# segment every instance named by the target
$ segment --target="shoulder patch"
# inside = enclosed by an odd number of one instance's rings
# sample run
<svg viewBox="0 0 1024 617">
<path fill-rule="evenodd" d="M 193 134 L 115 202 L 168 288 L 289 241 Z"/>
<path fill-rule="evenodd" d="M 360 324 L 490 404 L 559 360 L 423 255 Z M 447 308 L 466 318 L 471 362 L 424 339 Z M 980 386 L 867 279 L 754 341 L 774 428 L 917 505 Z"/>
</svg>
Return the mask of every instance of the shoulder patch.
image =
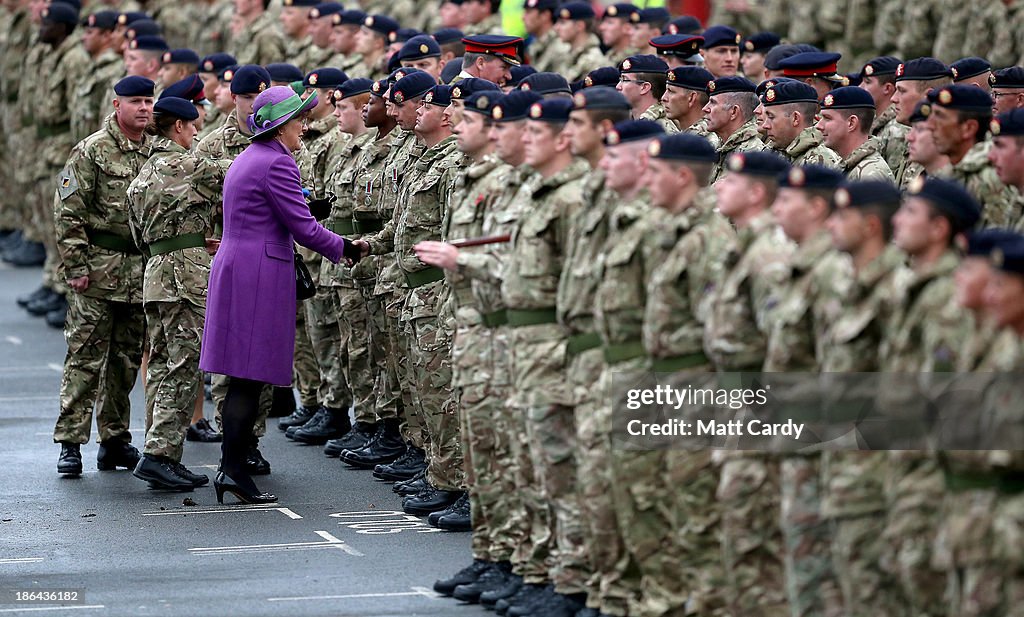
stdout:
<svg viewBox="0 0 1024 617">
<path fill-rule="evenodd" d="M 79 184 L 73 169 L 67 166 L 59 173 L 58 178 L 57 192 L 61 200 L 65 200 L 78 190 Z"/>
</svg>

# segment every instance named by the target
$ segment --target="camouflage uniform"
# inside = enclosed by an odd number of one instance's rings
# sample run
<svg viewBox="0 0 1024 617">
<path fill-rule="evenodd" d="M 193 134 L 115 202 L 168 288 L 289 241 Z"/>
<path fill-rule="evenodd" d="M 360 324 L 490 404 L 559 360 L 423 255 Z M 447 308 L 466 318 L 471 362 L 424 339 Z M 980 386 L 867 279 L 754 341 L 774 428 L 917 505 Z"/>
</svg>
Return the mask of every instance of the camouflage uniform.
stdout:
<svg viewBox="0 0 1024 617">
<path fill-rule="evenodd" d="M 61 411 L 54 432 L 54 442 L 87 443 L 95 405 L 100 441 L 118 439 L 129 441 L 130 391 L 135 383 L 142 355 L 145 324 L 142 304 L 143 260 L 130 234 L 125 191 L 145 162 L 149 146 L 146 136 L 138 143 L 127 140 L 112 113 L 105 121 L 104 127 L 76 146 L 59 177 L 54 214 L 62 263 L 60 274 L 62 281 L 89 275 L 89 286 L 83 293 L 70 293 L 65 335 L 68 345 L 60 396 Z"/>
<path fill-rule="evenodd" d="M 898 30 L 886 30 L 897 35 L 891 40 L 897 41 L 896 55 L 901 58 L 914 58 L 932 55 L 942 14 L 941 9 L 942 0 L 925 0 L 921 2 L 902 4 L 903 9 L 892 27 L 898 27 Z M 878 31 L 876 30 L 875 44 L 879 43 Z"/>
<path fill-rule="evenodd" d="M 841 157 L 823 143 L 823 137 L 820 131 L 812 126 L 802 130 L 793 141 L 780 153 L 788 159 L 794 166 L 821 165 L 836 169 L 841 169 Z"/>
<path fill-rule="evenodd" d="M 734 233 L 726 220 L 714 211 L 714 194 L 708 189 L 697 196 L 695 203 L 679 214 L 669 215 L 660 238 L 651 240 L 668 247 L 668 253 L 654 268 L 646 282 L 646 302 L 643 324 L 644 347 L 654 374 L 671 373 L 673 382 L 714 381 L 711 362 L 703 351 L 704 324 L 708 316 L 709 301 L 724 273 L 723 251 L 733 241 Z M 710 450 L 679 447 L 665 451 L 664 477 L 657 479 L 666 488 L 672 528 L 668 533 L 669 553 L 679 559 L 674 568 L 664 563 L 666 569 L 645 581 L 646 614 L 677 614 L 685 597 L 685 614 L 708 615 L 722 614 L 725 607 L 725 576 L 721 558 L 720 529 L 721 513 L 715 498 L 719 477 L 712 463 Z"/>
<path fill-rule="evenodd" d="M 11 189 L 4 192 L 0 199 L 0 229 L 22 229 L 26 221 L 24 200 L 18 196 L 24 194 L 28 187 L 18 182 L 18 169 L 22 167 L 20 158 L 32 150 L 22 148 L 24 129 L 22 125 L 21 109 L 18 105 L 19 84 L 28 80 L 22 80 L 22 63 L 31 44 L 33 29 L 27 8 L 14 10 L 3 24 L 5 39 L 0 47 L 0 104 L 3 138 L 0 142 L 0 182 Z"/>
<path fill-rule="evenodd" d="M 770 456 L 753 452 L 718 452 L 712 458 L 720 467 L 720 478 L 716 494 L 721 514 L 722 554 L 727 586 L 730 591 L 728 613 L 734 617 L 753 615 L 781 616 L 789 614 L 785 596 L 781 540 L 778 522 L 779 502 L 778 465 Z M 738 231 L 734 242 L 724 250 L 725 273 L 711 298 L 704 333 L 704 349 L 720 374 L 742 371 L 759 371 L 764 361 L 773 312 L 780 301 L 793 247 L 777 228 L 770 212 L 764 211 Z"/>
<path fill-rule="evenodd" d="M 899 39 L 903 28 L 907 4 L 899 0 L 879 0 L 876 12 L 877 16 L 872 34 L 873 46 L 876 54 L 895 55 L 900 54 Z"/>
<path fill-rule="evenodd" d="M 557 72 L 561 66 L 562 60 L 569 52 L 569 46 L 560 39 L 553 28 L 545 34 L 534 39 L 531 43 L 528 52 L 532 65 L 540 72 Z"/>
<path fill-rule="evenodd" d="M 269 12 L 265 12 L 237 33 L 232 42 L 234 54 L 240 64 L 255 64 L 264 65 L 286 60 L 286 43 L 277 21 Z"/>
<path fill-rule="evenodd" d="M 876 0 L 850 0 L 845 7 L 841 49 L 836 50 L 843 54 L 842 59 L 844 67 L 852 67 L 861 66 L 877 55 L 873 41 L 874 30 L 878 17 L 877 13 L 880 3 Z"/>
<path fill-rule="evenodd" d="M 195 26 L 190 20 L 189 12 L 183 9 L 191 3 L 183 3 L 178 0 L 147 0 L 145 10 L 161 27 L 161 35 L 172 49 L 185 47 L 192 38 L 192 32 Z"/>
<path fill-rule="evenodd" d="M 968 6 L 969 13 L 965 20 L 966 26 L 962 47 L 957 57 L 978 56 L 988 59 L 996 68 L 1011 65 L 1017 60 L 1009 54 L 1003 53 L 996 46 L 1001 30 L 1010 30 L 1009 26 L 1011 17 L 1007 2 L 1000 0 L 985 0 Z"/>
<path fill-rule="evenodd" d="M 940 381 L 921 374 L 954 369 L 958 355 L 973 328 L 973 318 L 955 302 L 952 274 L 959 260 L 951 249 L 928 267 L 914 273 L 906 289 L 906 299 L 894 316 L 881 347 L 882 370 L 889 374 L 914 373 L 921 387 L 908 388 L 905 378 L 901 388 L 886 387 L 884 375 L 877 406 L 889 417 L 917 422 L 923 418 L 929 401 L 937 398 Z M 931 565 L 932 545 L 939 523 L 934 504 L 942 502 L 945 481 L 936 460 L 922 452 L 910 450 L 892 450 L 889 454 L 884 485 L 888 514 L 884 536 L 885 550 L 882 562 L 889 574 L 897 579 L 905 602 L 913 614 L 944 614 L 942 599 L 945 577 Z M 892 447 L 897 448 L 902 444 L 895 440 Z"/>
<path fill-rule="evenodd" d="M 989 57 L 995 67 L 1005 66 L 1022 63 L 1024 51 L 1024 12 L 1024 4 L 1019 0 L 1011 0 L 1006 6 L 1007 15 L 1003 27 L 998 28 L 995 32 L 992 51 Z"/>
<path fill-rule="evenodd" d="M 190 28 L 189 32 L 191 36 L 189 42 L 186 46 L 197 51 L 201 57 L 217 51 L 234 49 L 230 25 L 233 12 L 233 3 L 218 0 L 197 0 L 188 4 L 186 9 L 189 15 Z"/>
<path fill-rule="evenodd" d="M 907 147 L 906 136 L 909 131 L 909 127 L 896 121 L 896 110 L 895 106 L 890 105 L 885 111 L 875 117 L 871 129 L 870 134 L 880 142 L 879 151 L 894 174 L 902 167 L 907 157 Z"/>
<path fill-rule="evenodd" d="M 875 137 L 869 137 L 866 141 L 847 156 L 841 163 L 842 170 L 850 182 L 859 181 L 886 181 L 894 183 L 895 179 L 893 173 L 880 153 L 880 143 Z"/>
<path fill-rule="evenodd" d="M 505 35 L 502 23 L 502 17 L 500 13 L 493 13 L 483 20 L 475 24 L 468 24 L 463 28 L 466 35 L 479 35 L 483 34 L 494 35 Z"/>
<path fill-rule="evenodd" d="M 667 118 L 665 110 L 661 103 L 655 103 L 642 113 L 638 119 L 654 121 L 661 125 L 668 134 L 680 132 L 675 122 Z"/>
<path fill-rule="evenodd" d="M 111 107 L 111 100 L 105 98 L 110 84 L 123 75 L 124 71 L 122 56 L 111 49 L 107 49 L 91 60 L 91 65 L 85 73 L 79 76 L 75 95 L 69 102 L 72 139 L 80 141 L 100 128 L 103 119 Z"/>
<path fill-rule="evenodd" d="M 825 595 L 826 614 L 841 614 L 853 616 L 889 614 L 903 603 L 898 586 L 881 567 L 881 557 L 884 552 L 885 498 L 883 487 L 887 454 L 882 452 L 827 451 L 822 454 L 822 516 L 832 524 L 831 554 L 840 593 Z M 901 251 L 890 245 L 881 255 L 856 273 L 851 293 L 846 298 L 842 314 L 830 328 L 824 345 L 821 369 L 825 373 L 871 372 L 879 370 L 879 346 L 889 321 L 902 302 L 902 293 L 911 275 Z M 865 393 L 854 389 L 855 383 L 841 393 L 846 400 L 869 400 L 875 393 L 870 386 Z"/>
<path fill-rule="evenodd" d="M 1017 192 L 1015 188 L 1004 185 L 999 179 L 994 168 L 987 158 L 988 152 L 991 147 L 992 141 L 982 141 L 975 144 L 958 163 L 940 170 L 936 175 L 949 177 L 962 183 L 982 207 L 982 216 L 979 227 L 1007 227 L 1020 217 L 1021 211 L 1011 211 L 1011 207 L 1014 203 L 1014 196 Z"/>
<path fill-rule="evenodd" d="M 971 10 L 969 5 L 951 0 L 937 0 L 938 12 L 940 17 L 931 55 L 948 64 L 953 62 L 961 57 L 968 26 L 968 21 Z M 974 50 L 970 50 L 970 55 L 975 55 Z"/>
<path fill-rule="evenodd" d="M 835 322 L 849 293 L 848 286 L 852 273 L 849 258 L 832 250 L 832 239 L 826 230 L 820 230 L 798 246 L 790 262 L 790 277 L 774 315 L 773 326 L 768 341 L 764 372 L 815 372 L 819 370 L 828 327 Z M 829 550 L 831 539 L 821 513 L 820 456 L 815 454 L 783 455 L 780 468 L 781 490 L 780 514 L 789 601 L 793 617 L 823 614 L 825 597 L 834 592 L 835 584 Z"/>
<path fill-rule="evenodd" d="M 766 147 L 757 129 L 756 122 L 753 118 L 743 124 L 722 143 L 717 149 L 719 157 L 719 162 L 715 164 L 711 177 L 710 183 L 714 184 L 725 172 L 724 165 L 729 155 L 735 152 L 763 151 Z"/>
<path fill-rule="evenodd" d="M 600 42 L 596 35 L 590 35 L 586 44 L 578 49 L 572 49 L 567 52 L 564 63 L 560 66 L 558 71 L 571 83 L 585 78 L 588 73 L 596 68 L 607 65 L 608 61 L 600 49 Z"/>
<path fill-rule="evenodd" d="M 583 181 L 588 168 L 584 161 L 575 160 L 566 168 L 548 178 L 532 177 L 524 183 L 514 198 L 518 204 L 533 204 L 529 215 L 517 220 L 502 287 L 510 328 L 510 346 L 512 385 L 509 413 L 525 415 L 528 449 L 539 494 L 528 494 L 525 498 L 540 498 L 539 502 L 526 505 L 529 512 L 549 512 L 549 517 L 533 517 L 531 521 L 531 552 L 522 568 L 526 583 L 542 583 L 550 579 L 561 593 L 585 592 L 586 571 L 582 551 L 582 529 L 576 488 L 575 429 L 572 409 L 574 395 L 566 379 L 567 361 L 566 350 L 567 332 L 557 321 L 556 297 L 571 223 L 581 202 Z"/>
<path fill-rule="evenodd" d="M 191 183 L 198 173 L 222 178 L 224 170 L 220 165 L 196 158 L 179 145 L 163 137 L 156 137 L 151 148 L 151 157 L 127 189 L 127 204 L 130 208 L 130 224 L 135 243 L 150 256 L 145 266 L 142 294 L 146 315 L 149 357 L 146 379 L 147 433 L 144 453 L 181 460 L 184 438 L 201 386 L 199 355 L 211 258 L 203 246 L 212 229 L 208 196 L 200 197 L 192 186 L 208 186 L 207 182 Z"/>
</svg>

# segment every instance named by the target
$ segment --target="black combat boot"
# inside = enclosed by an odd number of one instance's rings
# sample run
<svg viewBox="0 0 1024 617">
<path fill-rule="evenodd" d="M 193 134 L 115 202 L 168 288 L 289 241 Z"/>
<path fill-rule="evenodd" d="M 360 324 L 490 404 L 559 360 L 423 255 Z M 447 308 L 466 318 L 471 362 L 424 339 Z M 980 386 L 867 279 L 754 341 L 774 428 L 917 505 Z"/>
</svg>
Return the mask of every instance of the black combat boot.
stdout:
<svg viewBox="0 0 1024 617">
<path fill-rule="evenodd" d="M 386 464 L 396 460 L 405 452 L 406 446 L 399 431 L 399 422 L 397 418 L 388 418 L 379 423 L 377 433 L 374 438 L 365 448 L 355 451 L 344 451 L 339 455 L 343 461 L 351 466 L 363 469 L 374 469 L 377 465 Z"/>
<path fill-rule="evenodd" d="M 429 488 L 429 484 L 426 479 L 426 473 L 425 470 L 408 480 L 395 483 L 392 488 L 392 491 L 404 497 L 415 495 Z"/>
<path fill-rule="evenodd" d="M 29 294 L 25 294 L 16 298 L 16 302 L 19 307 L 26 308 L 31 303 L 53 293 L 53 290 L 45 286 L 41 286 Z"/>
<path fill-rule="evenodd" d="M 503 587 L 511 575 L 512 567 L 510 562 L 504 561 L 498 563 L 471 583 L 458 586 L 452 594 L 454 598 L 464 602 L 478 604 L 481 594 L 487 591 L 493 591 Z"/>
<path fill-rule="evenodd" d="M 306 429 L 311 430 L 316 428 L 327 419 L 327 411 L 322 407 L 317 407 L 316 411 L 308 421 L 301 425 L 286 427 L 285 436 L 289 439 L 295 440 L 295 434 L 301 429 Z"/>
<path fill-rule="evenodd" d="M 132 470 L 136 468 L 141 458 L 140 452 L 128 442 L 121 439 L 110 439 L 99 444 L 99 450 L 97 456 L 97 468 L 101 471 L 111 471 L 121 467 Z"/>
<path fill-rule="evenodd" d="M 504 584 L 499 588 L 492 591 L 487 591 L 482 593 L 479 599 L 480 605 L 493 610 L 498 602 L 512 597 L 520 591 L 523 585 L 523 578 L 515 573 L 509 575 Z"/>
<path fill-rule="evenodd" d="M 428 517 L 428 522 L 431 526 L 438 527 L 439 521 L 442 516 L 453 513 L 457 509 L 467 505 L 469 497 L 468 493 L 464 493 L 458 500 L 446 508 L 432 513 Z"/>
<path fill-rule="evenodd" d="M 319 408 L 310 409 L 300 405 L 293 413 L 279 420 L 278 427 L 280 430 L 285 431 L 289 428 L 294 427 L 300 427 L 310 420 L 315 415 Z"/>
<path fill-rule="evenodd" d="M 336 409 L 321 407 L 325 414 L 324 418 L 317 426 L 308 428 L 304 427 L 297 429 L 293 435 L 293 439 L 300 442 L 315 445 L 324 445 L 328 440 L 339 438 L 347 433 L 351 428 L 351 424 L 347 409 Z"/>
<path fill-rule="evenodd" d="M 61 442 L 61 452 L 58 459 L 57 468 L 58 474 L 75 475 L 80 475 L 83 470 L 82 458 L 80 449 L 80 445 L 75 443 Z"/>
<path fill-rule="evenodd" d="M 433 587 L 434 591 L 445 596 L 450 596 L 459 585 L 463 585 L 471 583 L 477 580 L 482 574 L 493 566 L 492 562 L 477 559 L 448 579 L 443 579 L 436 581 Z"/>
<path fill-rule="evenodd" d="M 403 481 L 411 478 L 426 468 L 426 459 L 424 451 L 410 443 L 402 456 L 390 463 L 375 466 L 373 474 L 374 478 L 385 481 Z"/>
<path fill-rule="evenodd" d="M 177 473 L 174 468 L 174 462 L 165 457 L 149 454 L 145 454 L 134 469 L 133 475 L 150 483 L 151 487 L 162 490 L 193 491 L 196 484 Z"/>
<path fill-rule="evenodd" d="M 446 531 L 459 532 L 472 531 L 471 510 L 471 504 L 468 497 L 468 494 L 464 494 L 465 498 L 458 501 L 442 513 L 437 522 L 436 526 Z"/>
<path fill-rule="evenodd" d="M 59 310 L 67 307 L 67 303 L 63 294 L 54 293 L 41 299 L 32 302 L 27 305 L 26 309 L 32 316 L 44 316 L 53 311 Z"/>
<path fill-rule="evenodd" d="M 365 447 L 373 438 L 376 432 L 377 428 L 376 424 L 365 423 L 357 421 L 353 427 L 341 437 L 329 440 L 325 445 L 324 450 L 325 455 L 332 458 L 337 457 L 345 450 L 359 450 Z"/>
<path fill-rule="evenodd" d="M 45 315 L 45 321 L 48 326 L 56 329 L 63 330 L 65 326 L 68 310 L 68 304 L 65 300 L 60 308 L 54 310 L 49 312 Z"/>
<path fill-rule="evenodd" d="M 403 501 L 403 511 L 407 514 L 418 516 L 427 516 L 431 513 L 436 511 L 445 509 L 459 499 L 464 491 L 453 491 L 440 489 L 432 487 L 425 491 L 414 496 L 406 497 Z"/>
<path fill-rule="evenodd" d="M 3 253 L 3 260 L 11 265 L 18 267 L 34 267 L 43 265 L 45 261 L 46 255 L 45 248 L 41 243 L 24 240 L 21 243 L 11 248 Z"/>
</svg>

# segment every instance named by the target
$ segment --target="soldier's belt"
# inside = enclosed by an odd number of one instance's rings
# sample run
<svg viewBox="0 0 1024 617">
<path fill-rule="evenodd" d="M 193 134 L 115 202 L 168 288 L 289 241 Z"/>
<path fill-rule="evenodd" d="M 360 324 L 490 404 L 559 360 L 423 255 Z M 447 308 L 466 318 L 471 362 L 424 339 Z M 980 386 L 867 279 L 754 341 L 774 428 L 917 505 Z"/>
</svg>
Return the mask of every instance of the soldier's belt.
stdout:
<svg viewBox="0 0 1024 617">
<path fill-rule="evenodd" d="M 625 343 L 608 345 L 603 348 L 604 357 L 607 364 L 615 364 L 631 360 L 645 355 L 645 350 L 641 341 L 633 341 Z"/>
<path fill-rule="evenodd" d="M 36 133 L 38 138 L 46 138 L 64 134 L 71 131 L 70 121 L 54 125 L 36 125 Z"/>
<path fill-rule="evenodd" d="M 91 229 L 86 232 L 91 245 L 113 251 L 129 254 L 141 254 L 141 252 L 132 239 L 109 232 L 105 231 Z"/>
<path fill-rule="evenodd" d="M 959 492 L 971 490 L 985 490 L 992 489 L 1005 494 L 1015 494 L 1024 492 L 1024 475 L 1018 472 L 1012 473 L 995 471 L 986 473 L 956 472 L 945 470 L 945 484 L 949 490 Z"/>
<path fill-rule="evenodd" d="M 567 343 L 567 347 L 566 351 L 569 356 L 575 356 L 591 349 L 598 348 L 601 344 L 601 340 L 599 334 L 595 332 L 589 332 L 570 336 Z"/>
<path fill-rule="evenodd" d="M 668 373 L 687 369 L 708 364 L 709 360 L 703 352 L 697 352 L 695 353 L 665 358 L 652 358 L 652 371 L 660 373 Z"/>
<path fill-rule="evenodd" d="M 444 276 L 443 269 L 436 267 L 431 267 L 416 272 L 408 273 L 404 273 L 406 282 L 409 288 L 416 288 L 438 281 L 443 280 Z"/>
<path fill-rule="evenodd" d="M 156 241 L 149 244 L 148 248 L 150 257 L 166 254 L 180 249 L 205 247 L 205 238 L 204 234 L 198 233 L 191 233 Z"/>
<path fill-rule="evenodd" d="M 507 312 L 504 308 L 490 313 L 482 314 L 482 322 L 485 327 L 490 328 L 495 328 L 507 324 L 508 320 Z"/>
<path fill-rule="evenodd" d="M 337 222 L 328 224 L 327 228 L 334 233 L 340 235 L 347 236 L 355 233 L 355 229 L 353 221 L 346 219 Z"/>
<path fill-rule="evenodd" d="M 373 233 L 383 229 L 383 220 L 379 218 L 373 218 L 359 219 L 357 218 L 352 221 L 354 232 L 360 234 Z"/>
<path fill-rule="evenodd" d="M 557 323 L 557 316 L 555 307 L 535 309 L 506 309 L 506 313 L 509 327 L 521 327 L 526 326 Z"/>
<path fill-rule="evenodd" d="M 6 102 L 11 103 L 16 102 L 18 98 L 18 96 L 17 92 L 14 92 L 6 94 Z"/>
</svg>

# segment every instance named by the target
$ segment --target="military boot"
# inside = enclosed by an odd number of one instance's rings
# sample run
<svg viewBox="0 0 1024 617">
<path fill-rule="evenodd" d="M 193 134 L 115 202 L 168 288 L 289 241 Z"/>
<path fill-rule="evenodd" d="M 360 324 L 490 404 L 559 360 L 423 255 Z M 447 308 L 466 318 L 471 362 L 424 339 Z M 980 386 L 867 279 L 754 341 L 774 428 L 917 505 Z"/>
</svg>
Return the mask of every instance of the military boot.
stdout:
<svg viewBox="0 0 1024 617">
<path fill-rule="evenodd" d="M 45 321 L 48 326 L 56 329 L 63 330 L 65 326 L 68 310 L 68 304 L 65 300 L 60 308 L 54 310 L 49 312 L 45 315 Z"/>
<path fill-rule="evenodd" d="M 75 475 L 79 475 L 83 472 L 82 458 L 80 449 L 80 445 L 75 443 L 61 442 L 61 452 L 58 459 L 57 468 L 58 474 Z"/>
<path fill-rule="evenodd" d="M 295 440 L 295 434 L 301 429 L 313 429 L 317 427 L 326 420 L 327 413 L 324 407 L 318 407 L 313 415 L 308 421 L 301 425 L 288 427 L 285 432 L 285 436 L 289 439 Z"/>
<path fill-rule="evenodd" d="M 540 607 L 530 615 L 534 617 L 575 617 L 578 612 L 586 608 L 586 593 L 568 594 L 559 593 L 555 592 L 553 600 Z"/>
<path fill-rule="evenodd" d="M 463 499 L 461 499 L 444 511 L 438 519 L 436 526 L 445 531 L 460 532 L 472 531 L 471 504 L 467 493 Z"/>
<path fill-rule="evenodd" d="M 457 586 L 452 594 L 455 599 L 473 604 L 479 603 L 480 595 L 486 591 L 493 591 L 504 586 L 512 572 L 511 562 L 503 561 L 498 563 L 471 583 Z"/>
<path fill-rule="evenodd" d="M 24 240 L 19 244 L 3 253 L 3 260 L 13 266 L 20 267 L 32 267 L 41 266 L 45 262 L 46 254 L 44 246 L 40 243 Z"/>
<path fill-rule="evenodd" d="M 530 617 L 541 611 L 544 607 L 552 604 L 557 601 L 556 594 L 552 585 L 548 585 L 541 588 L 541 590 L 530 595 L 521 602 L 510 605 L 505 614 L 511 617 Z"/>
<path fill-rule="evenodd" d="M 344 435 L 336 439 L 332 439 L 327 442 L 324 448 L 324 454 L 329 457 L 338 457 L 345 450 L 358 450 L 363 448 L 371 441 L 375 434 L 377 429 L 377 424 L 358 422 Z"/>
<path fill-rule="evenodd" d="M 195 489 L 195 483 L 176 473 L 173 462 L 165 457 L 149 454 L 144 454 L 133 471 L 134 476 L 150 483 L 151 487 L 164 490 L 191 491 Z"/>
<path fill-rule="evenodd" d="M 481 605 L 489 609 L 494 609 L 498 602 L 511 598 L 520 591 L 523 586 L 523 578 L 516 574 L 510 574 L 505 583 L 499 588 L 492 591 L 482 592 L 479 601 Z"/>
<path fill-rule="evenodd" d="M 426 479 L 425 469 L 409 480 L 398 482 L 392 487 L 392 491 L 404 497 L 415 495 L 430 487 Z"/>
<path fill-rule="evenodd" d="M 459 585 L 463 585 L 471 583 L 477 580 L 483 573 L 491 568 L 494 564 L 488 561 L 476 559 L 468 566 L 464 568 L 448 579 L 444 579 L 436 581 L 433 587 L 434 591 L 445 596 L 450 596 Z"/>
<path fill-rule="evenodd" d="M 426 468 L 426 459 L 424 450 L 414 446 L 410 443 L 402 456 L 390 463 L 376 466 L 373 473 L 374 478 L 386 481 L 400 481 L 410 479 Z"/>
<path fill-rule="evenodd" d="M 101 471 L 111 471 L 121 467 L 132 470 L 136 468 L 141 458 L 140 452 L 128 442 L 120 439 L 111 439 L 100 443 L 97 458 L 97 468 Z"/>
<path fill-rule="evenodd" d="M 320 408 L 310 409 L 300 405 L 294 412 L 287 416 L 280 419 L 278 423 L 278 428 L 284 432 L 289 428 L 302 426 L 312 418 Z"/>
<path fill-rule="evenodd" d="M 263 456 L 259 449 L 259 442 L 257 438 L 253 438 L 247 458 L 245 467 L 247 472 L 251 475 L 267 475 L 271 473 L 271 467 L 269 463 Z"/>
<path fill-rule="evenodd" d="M 439 519 L 444 515 L 453 513 L 457 509 L 468 503 L 469 498 L 468 493 L 464 493 L 457 501 L 443 510 L 432 512 L 428 517 L 428 523 L 434 527 L 438 527 Z"/>
<path fill-rule="evenodd" d="M 397 418 L 390 418 L 382 421 L 378 426 L 378 431 L 374 439 L 365 448 L 355 451 L 344 451 L 339 455 L 343 461 L 352 466 L 363 469 L 374 469 L 377 465 L 386 464 L 396 460 L 405 452 L 406 446 L 399 431 L 399 422 Z"/>
<path fill-rule="evenodd" d="M 335 409 L 322 407 L 326 417 L 316 426 L 310 428 L 302 427 L 297 429 L 293 435 L 293 439 L 300 442 L 315 445 L 324 445 L 328 440 L 338 438 L 346 434 L 351 428 L 351 424 L 347 409 Z"/>
<path fill-rule="evenodd" d="M 204 474 L 198 474 L 193 472 L 179 462 L 177 462 L 172 465 L 176 473 L 180 476 L 191 482 L 196 487 L 206 486 L 209 482 L 209 477 Z"/>
<path fill-rule="evenodd" d="M 44 316 L 50 312 L 68 307 L 65 297 L 61 294 L 53 293 L 48 296 L 30 303 L 27 305 L 26 309 L 32 316 Z"/>
<path fill-rule="evenodd" d="M 414 496 L 406 497 L 403 501 L 403 511 L 407 514 L 418 516 L 427 516 L 431 513 L 436 511 L 445 509 L 459 499 L 464 492 L 462 491 L 453 491 L 441 489 L 432 486 L 425 491 Z"/>
<path fill-rule="evenodd" d="M 52 290 L 44 285 L 30 293 L 19 296 L 16 300 L 17 305 L 23 308 L 27 308 L 28 304 L 50 294 L 54 293 Z"/>
</svg>

